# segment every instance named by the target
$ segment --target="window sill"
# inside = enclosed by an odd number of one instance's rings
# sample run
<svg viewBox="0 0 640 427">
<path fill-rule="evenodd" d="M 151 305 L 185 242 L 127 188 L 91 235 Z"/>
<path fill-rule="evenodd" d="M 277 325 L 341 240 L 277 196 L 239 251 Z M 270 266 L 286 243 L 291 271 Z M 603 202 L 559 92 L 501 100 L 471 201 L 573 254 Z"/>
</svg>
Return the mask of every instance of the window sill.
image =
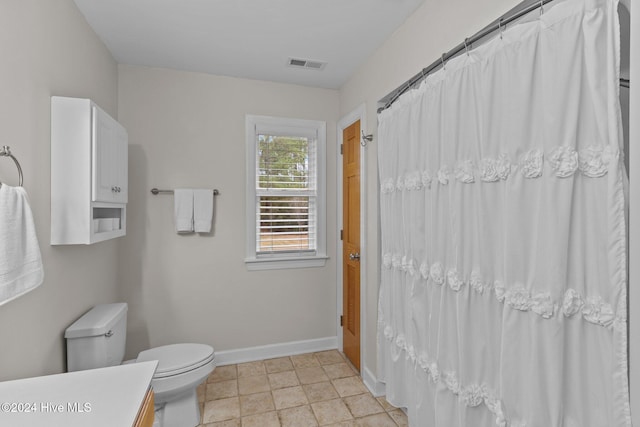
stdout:
<svg viewBox="0 0 640 427">
<path fill-rule="evenodd" d="M 321 255 L 315 255 L 317 256 L 295 257 L 280 257 L 258 258 L 249 258 L 245 259 L 245 263 L 249 271 L 284 269 L 306 268 L 317 267 L 324 267 L 329 256 Z"/>
</svg>

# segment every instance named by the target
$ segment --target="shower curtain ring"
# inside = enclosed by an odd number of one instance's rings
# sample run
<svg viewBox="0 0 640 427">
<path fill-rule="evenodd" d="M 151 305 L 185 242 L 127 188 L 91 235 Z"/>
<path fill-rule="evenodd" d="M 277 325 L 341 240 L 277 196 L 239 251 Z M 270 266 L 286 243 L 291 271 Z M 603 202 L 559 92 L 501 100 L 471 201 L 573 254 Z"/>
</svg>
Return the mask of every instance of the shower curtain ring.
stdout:
<svg viewBox="0 0 640 427">
<path fill-rule="evenodd" d="M 469 49 L 468 42 L 468 38 L 465 38 L 464 41 L 464 45 L 467 56 L 469 56 Z"/>
<path fill-rule="evenodd" d="M 421 75 L 419 79 L 418 78 L 418 82 L 422 82 L 421 83 L 425 81 L 426 77 L 425 69 L 423 68 L 421 71 Z"/>
<path fill-rule="evenodd" d="M 443 53 L 441 57 L 442 67 L 443 71 L 446 67 L 445 66 L 445 63 L 446 53 Z"/>
<path fill-rule="evenodd" d="M 504 28 L 502 26 L 503 18 L 500 18 L 498 24 L 498 28 L 500 36 L 500 39 L 503 39 L 503 34 Z"/>
<path fill-rule="evenodd" d="M 544 0 L 540 0 L 540 14 L 541 16 L 544 12 Z"/>
</svg>

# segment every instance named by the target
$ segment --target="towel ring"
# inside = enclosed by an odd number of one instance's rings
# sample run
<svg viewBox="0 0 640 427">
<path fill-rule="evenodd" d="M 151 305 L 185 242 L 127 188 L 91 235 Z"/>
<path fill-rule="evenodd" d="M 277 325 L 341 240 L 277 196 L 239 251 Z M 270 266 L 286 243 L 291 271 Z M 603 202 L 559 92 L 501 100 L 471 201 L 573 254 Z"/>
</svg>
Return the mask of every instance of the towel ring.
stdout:
<svg viewBox="0 0 640 427">
<path fill-rule="evenodd" d="M 22 187 L 23 185 L 23 174 L 22 169 L 17 159 L 12 154 L 9 146 L 3 146 L 1 150 L 0 151 L 0 156 L 10 157 L 14 162 L 18 170 L 19 178 L 19 186 Z"/>
</svg>

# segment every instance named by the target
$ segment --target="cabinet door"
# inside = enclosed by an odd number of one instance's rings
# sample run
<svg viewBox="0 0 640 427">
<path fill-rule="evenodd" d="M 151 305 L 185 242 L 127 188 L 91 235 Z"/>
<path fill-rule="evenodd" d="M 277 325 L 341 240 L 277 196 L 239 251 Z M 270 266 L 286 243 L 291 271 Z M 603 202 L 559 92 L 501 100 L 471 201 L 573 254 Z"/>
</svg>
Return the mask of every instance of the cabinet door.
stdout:
<svg viewBox="0 0 640 427">
<path fill-rule="evenodd" d="M 128 135 L 125 129 L 117 122 L 118 128 L 116 134 L 116 138 L 114 142 L 117 147 L 116 150 L 114 166 L 115 170 L 114 172 L 116 183 L 118 189 L 115 201 L 121 203 L 127 203 L 128 199 Z"/>
<path fill-rule="evenodd" d="M 124 128 L 101 109 L 94 106 L 92 110 L 93 131 L 92 140 L 92 201 L 126 203 L 128 191 L 128 137 Z"/>
</svg>

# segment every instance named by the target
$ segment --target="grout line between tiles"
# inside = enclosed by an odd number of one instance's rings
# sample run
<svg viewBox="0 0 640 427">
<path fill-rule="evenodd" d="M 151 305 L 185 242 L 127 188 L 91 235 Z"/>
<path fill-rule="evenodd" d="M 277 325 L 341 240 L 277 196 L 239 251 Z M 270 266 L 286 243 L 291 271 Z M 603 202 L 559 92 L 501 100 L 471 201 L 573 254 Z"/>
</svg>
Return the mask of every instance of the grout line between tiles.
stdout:
<svg viewBox="0 0 640 427">
<path fill-rule="evenodd" d="M 315 363 L 311 362 L 311 366 L 306 366 L 304 362 L 298 361 L 303 366 L 297 366 L 292 356 L 287 356 L 276 359 L 283 359 L 286 357 L 292 369 L 279 370 L 270 374 L 282 373 L 293 370 L 298 383 L 294 386 L 281 387 L 276 390 L 272 387 L 266 363 L 268 359 L 251 363 L 261 363 L 266 377 L 270 396 L 273 404 L 274 410 L 259 413 L 264 415 L 275 411 L 279 426 L 282 426 L 282 412 L 290 409 L 308 407 L 317 425 L 321 426 L 320 421 L 316 413 L 313 409 L 313 404 L 334 400 L 338 400 L 343 404 L 351 418 L 355 421 L 368 417 L 383 414 L 396 426 L 402 425 L 389 413 L 398 409 L 388 404 L 384 405 L 368 391 L 348 396 L 341 396 L 335 386 L 334 381 L 347 378 L 358 378 L 361 382 L 362 380 L 357 372 L 350 363 L 343 355 L 339 353 L 340 361 L 331 360 L 329 354 L 323 360 L 327 363 L 323 364 L 316 353 L 308 353 L 301 355 L 295 355 L 301 357 L 306 357 L 315 361 Z M 293 387 L 299 387 L 302 391 L 308 403 L 288 408 L 277 409 L 274 391 Z M 378 412 L 358 417 L 355 416 L 351 407 L 346 403 L 345 399 L 363 395 L 370 395 L 373 400 L 382 408 L 382 412 Z M 337 397 L 333 398 L 320 400 L 312 402 L 305 386 L 308 388 L 325 382 L 331 386 L 336 393 Z M 314 383 L 303 384 L 299 374 L 298 369 L 320 366 L 328 381 Z M 346 377 L 330 378 L 325 367 L 345 362 L 353 374 Z M 212 423 L 214 424 L 200 424 L 200 427 L 212 425 L 231 425 L 227 421 L 237 421 L 233 425 L 242 427 L 243 420 L 251 415 L 243 416 L 239 406 L 239 417 L 224 421 L 228 424 Z M 235 385 L 236 397 L 240 406 L 240 383 L 239 385 L 240 374 L 238 364 L 234 364 L 234 368 L 236 381 Z M 216 383 L 205 381 L 204 402 L 202 402 L 202 407 L 201 422 L 204 422 L 204 411 L 206 403 L 217 399 L 207 399 L 207 386 Z M 255 375 L 244 375 L 243 377 L 263 375 L 259 373 Z"/>
</svg>

